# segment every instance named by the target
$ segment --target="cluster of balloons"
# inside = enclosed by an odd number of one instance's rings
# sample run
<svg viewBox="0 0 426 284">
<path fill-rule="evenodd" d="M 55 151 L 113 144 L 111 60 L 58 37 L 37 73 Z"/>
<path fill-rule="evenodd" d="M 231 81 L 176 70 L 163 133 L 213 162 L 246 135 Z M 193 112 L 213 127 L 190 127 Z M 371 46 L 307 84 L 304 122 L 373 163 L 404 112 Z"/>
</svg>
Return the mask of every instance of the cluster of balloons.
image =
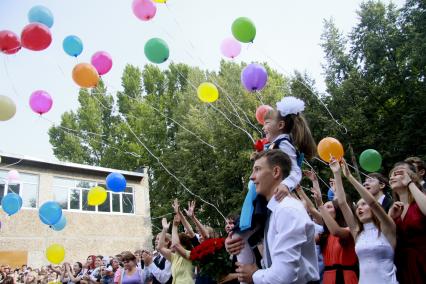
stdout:
<svg viewBox="0 0 426 284">
<path fill-rule="evenodd" d="M 233 23 L 231 29 L 234 38 L 227 38 L 223 40 L 220 46 L 221 51 L 224 56 L 233 59 L 239 55 L 241 51 L 241 43 L 248 43 L 253 42 L 256 35 L 256 29 L 254 24 L 249 18 L 245 17 L 238 17 Z"/>
<path fill-rule="evenodd" d="M 13 54 L 18 52 L 23 47 L 35 51 L 40 51 L 49 47 L 52 41 L 52 36 L 50 30 L 53 24 L 53 15 L 49 9 L 40 5 L 32 7 L 28 13 L 28 19 L 30 23 L 23 28 L 20 37 L 12 31 L 6 30 L 0 31 L 0 51 L 6 54 Z"/>
<path fill-rule="evenodd" d="M 54 230 L 56 231 L 60 231 L 64 229 L 66 225 L 66 218 L 62 211 L 60 204 L 54 201 L 46 201 L 39 209 L 39 217 L 42 222 L 43 223 L 49 226 Z"/>
<path fill-rule="evenodd" d="M 107 73 L 111 70 L 113 63 L 111 56 L 108 52 L 104 51 L 99 51 L 92 55 L 91 59 L 91 63 L 80 63 L 76 65 L 73 69 L 72 73 L 72 77 L 75 83 L 79 86 L 83 88 L 90 88 L 95 87 L 99 84 L 100 76 Z"/>
<path fill-rule="evenodd" d="M 12 192 L 5 195 L 3 199 L 2 198 L 1 204 L 3 211 L 7 213 L 10 216 L 15 214 L 20 211 L 23 202 L 21 197 L 17 194 Z M 14 184 L 19 184 L 20 180 L 20 177 L 18 171 L 14 170 L 10 170 L 12 171 L 9 171 L 6 178 L 8 182 L 9 185 Z"/>
<path fill-rule="evenodd" d="M 48 260 L 50 262 L 54 264 L 59 264 L 64 260 L 65 256 L 65 250 L 63 246 L 55 243 L 55 244 L 50 245 L 46 250 L 46 257 Z"/>
<path fill-rule="evenodd" d="M 330 137 L 326 137 L 321 140 L 318 144 L 317 149 L 319 155 L 322 160 L 329 163 L 331 160 L 333 158 L 337 160 L 341 160 L 343 158 L 344 154 L 344 150 L 342 145 L 337 139 Z"/>
<path fill-rule="evenodd" d="M 51 96 L 46 91 L 42 90 L 37 90 L 32 93 L 30 97 L 29 103 L 31 108 L 34 112 L 39 114 L 41 115 L 48 112 L 52 107 L 53 101 Z"/>
</svg>

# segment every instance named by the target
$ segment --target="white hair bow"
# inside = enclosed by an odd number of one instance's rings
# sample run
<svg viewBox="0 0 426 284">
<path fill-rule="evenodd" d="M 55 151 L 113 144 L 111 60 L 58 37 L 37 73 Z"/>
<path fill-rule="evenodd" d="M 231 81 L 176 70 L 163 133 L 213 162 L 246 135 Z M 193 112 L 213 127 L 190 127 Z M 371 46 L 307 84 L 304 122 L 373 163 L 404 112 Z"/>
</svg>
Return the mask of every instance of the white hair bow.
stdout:
<svg viewBox="0 0 426 284">
<path fill-rule="evenodd" d="M 304 111 L 305 107 L 305 102 L 295 97 L 289 96 L 285 96 L 281 101 L 277 102 L 276 106 L 278 111 L 279 111 L 281 116 L 284 117 L 290 114 L 298 114 Z"/>
</svg>

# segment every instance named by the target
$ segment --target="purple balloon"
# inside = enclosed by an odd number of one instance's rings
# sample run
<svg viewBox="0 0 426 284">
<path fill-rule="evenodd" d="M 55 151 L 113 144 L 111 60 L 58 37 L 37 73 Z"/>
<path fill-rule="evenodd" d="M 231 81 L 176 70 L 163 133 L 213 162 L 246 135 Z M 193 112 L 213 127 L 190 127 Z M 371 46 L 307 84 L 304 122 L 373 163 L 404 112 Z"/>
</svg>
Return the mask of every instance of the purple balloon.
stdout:
<svg viewBox="0 0 426 284">
<path fill-rule="evenodd" d="M 132 10 L 136 17 L 143 21 L 147 21 L 151 19 L 155 16 L 156 12 L 156 5 L 150 0 L 134 0 L 132 4 Z"/>
<path fill-rule="evenodd" d="M 99 75 L 103 75 L 109 72 L 112 67 L 112 59 L 110 55 L 107 52 L 103 51 L 99 51 L 94 54 L 91 59 L 91 63 L 96 69 Z"/>
<path fill-rule="evenodd" d="M 30 106 L 33 111 L 41 115 L 48 112 L 51 108 L 53 103 L 53 101 L 50 95 L 45 91 L 41 90 L 37 90 L 31 94 L 30 101 Z"/>
<path fill-rule="evenodd" d="M 253 63 L 249 65 L 244 68 L 241 74 L 241 81 L 243 85 L 249 92 L 258 91 L 262 90 L 265 87 L 267 80 L 268 77 L 266 69 L 261 65 Z"/>
<path fill-rule="evenodd" d="M 233 38 L 227 38 L 223 40 L 221 44 L 221 51 L 223 55 L 229 58 L 234 58 L 240 54 L 241 50 L 241 43 L 236 40 Z"/>
</svg>

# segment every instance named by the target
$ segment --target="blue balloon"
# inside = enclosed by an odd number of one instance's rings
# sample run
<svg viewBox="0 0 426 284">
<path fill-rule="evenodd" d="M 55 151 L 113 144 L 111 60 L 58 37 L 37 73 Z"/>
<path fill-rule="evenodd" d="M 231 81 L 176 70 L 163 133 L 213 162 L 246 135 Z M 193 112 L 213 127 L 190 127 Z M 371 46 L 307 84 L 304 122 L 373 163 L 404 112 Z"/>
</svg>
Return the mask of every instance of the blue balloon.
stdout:
<svg viewBox="0 0 426 284">
<path fill-rule="evenodd" d="M 64 229 L 67 223 L 66 218 L 64 214 L 62 214 L 60 220 L 55 224 L 51 226 L 53 230 L 58 231 L 60 231 Z"/>
<path fill-rule="evenodd" d="M 44 224 L 51 225 L 58 223 L 61 218 L 62 214 L 62 209 L 59 204 L 59 203 L 52 201 L 48 201 L 43 204 L 39 209 L 39 217 L 40 219 Z"/>
<path fill-rule="evenodd" d="M 122 174 L 114 172 L 108 175 L 106 179 L 106 184 L 108 189 L 114 192 L 122 192 L 125 190 L 126 186 L 126 181 L 125 177 Z"/>
<path fill-rule="evenodd" d="M 83 49 L 83 44 L 80 38 L 74 35 L 69 35 L 71 36 L 67 36 L 63 41 L 63 48 L 64 50 L 68 55 L 76 57 L 82 53 Z"/>
<path fill-rule="evenodd" d="M 328 198 L 328 200 L 331 201 L 334 199 L 334 192 L 330 187 L 327 194 Z"/>
<path fill-rule="evenodd" d="M 18 194 L 14 193 L 8 193 L 2 200 L 1 205 L 3 210 L 10 216 L 16 213 L 21 209 L 22 205 L 22 199 Z"/>
<path fill-rule="evenodd" d="M 53 15 L 49 9 L 43 6 L 39 5 L 32 7 L 28 13 L 28 19 L 30 23 L 35 23 L 33 22 L 41 23 L 45 25 L 50 28 L 52 27 L 54 21 L 53 19 Z"/>
</svg>

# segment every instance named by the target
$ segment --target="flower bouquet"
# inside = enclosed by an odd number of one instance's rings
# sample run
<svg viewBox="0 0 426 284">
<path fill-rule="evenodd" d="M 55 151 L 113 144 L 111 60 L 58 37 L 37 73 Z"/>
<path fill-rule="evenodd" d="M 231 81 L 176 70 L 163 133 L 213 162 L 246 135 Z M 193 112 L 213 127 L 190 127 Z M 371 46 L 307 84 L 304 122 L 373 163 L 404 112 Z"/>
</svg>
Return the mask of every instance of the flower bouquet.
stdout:
<svg viewBox="0 0 426 284">
<path fill-rule="evenodd" d="M 190 259 L 194 265 L 200 267 L 200 275 L 208 276 L 213 279 L 218 281 L 232 271 L 232 264 L 229 255 L 226 251 L 224 246 L 225 238 L 212 238 L 206 240 L 199 245 L 192 249 L 190 255 Z"/>
</svg>

